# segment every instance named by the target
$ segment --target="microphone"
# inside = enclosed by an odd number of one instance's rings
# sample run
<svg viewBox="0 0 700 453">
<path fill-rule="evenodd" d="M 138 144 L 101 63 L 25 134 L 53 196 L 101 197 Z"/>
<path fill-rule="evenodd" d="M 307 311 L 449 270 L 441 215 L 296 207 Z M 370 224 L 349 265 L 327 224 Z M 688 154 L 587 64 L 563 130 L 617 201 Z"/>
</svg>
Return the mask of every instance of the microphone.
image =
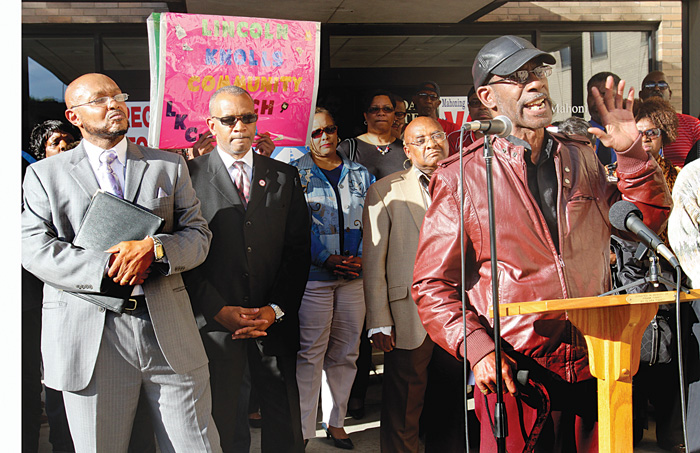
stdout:
<svg viewBox="0 0 700 453">
<path fill-rule="evenodd" d="M 466 130 L 482 132 L 487 135 L 495 135 L 499 137 L 507 137 L 512 132 L 512 122 L 508 117 L 501 115 L 491 120 L 477 121 L 473 121 L 465 123 L 462 128 Z"/>
<path fill-rule="evenodd" d="M 642 212 L 632 203 L 626 200 L 622 200 L 617 202 L 610 208 L 609 215 L 610 222 L 617 230 L 630 232 L 636 235 L 640 242 L 663 257 L 675 268 L 681 267 L 679 262 L 674 254 L 654 232 L 642 222 Z"/>
</svg>

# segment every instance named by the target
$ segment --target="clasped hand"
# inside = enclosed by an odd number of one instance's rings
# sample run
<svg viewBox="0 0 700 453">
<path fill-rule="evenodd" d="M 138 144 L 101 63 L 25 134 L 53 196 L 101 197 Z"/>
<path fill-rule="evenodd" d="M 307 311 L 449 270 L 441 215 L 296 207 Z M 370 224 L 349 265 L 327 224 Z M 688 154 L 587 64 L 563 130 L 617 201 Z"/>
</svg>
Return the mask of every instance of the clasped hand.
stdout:
<svg viewBox="0 0 700 453">
<path fill-rule="evenodd" d="M 336 275 L 350 279 L 358 278 L 362 268 L 362 257 L 335 255 L 330 255 L 324 264 L 330 270 Z"/>
<path fill-rule="evenodd" d="M 109 261 L 109 268 L 107 274 L 116 283 L 122 286 L 131 285 L 142 285 L 151 271 L 151 265 L 154 260 L 154 243 L 152 239 L 148 237 L 142 240 L 132 241 L 124 241 L 117 244 L 106 251 L 112 254 Z"/>
<path fill-rule="evenodd" d="M 267 335 L 266 329 L 275 322 L 275 313 L 271 306 L 266 306 L 259 308 L 249 308 L 238 306 L 225 306 L 213 317 L 216 321 L 233 333 L 232 339 L 242 339 L 263 337 Z"/>
</svg>

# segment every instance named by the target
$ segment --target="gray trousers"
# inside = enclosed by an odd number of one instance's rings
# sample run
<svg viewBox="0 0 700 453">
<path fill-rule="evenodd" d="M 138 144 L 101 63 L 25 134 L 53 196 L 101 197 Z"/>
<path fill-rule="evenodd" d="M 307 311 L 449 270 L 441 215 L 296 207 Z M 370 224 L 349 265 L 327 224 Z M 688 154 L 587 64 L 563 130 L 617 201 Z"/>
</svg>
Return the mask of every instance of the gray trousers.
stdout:
<svg viewBox="0 0 700 453">
<path fill-rule="evenodd" d="M 137 315 L 109 313 L 106 318 L 104 331 L 92 379 L 86 388 L 77 392 L 64 392 L 64 400 L 71 433 L 77 452 L 127 452 L 133 422 L 142 388 L 150 413 L 159 447 L 162 452 L 221 452 L 219 436 L 211 414 L 211 398 L 208 367 L 204 366 L 183 374 L 177 374 L 169 366 L 159 347 L 148 312 Z"/>
</svg>

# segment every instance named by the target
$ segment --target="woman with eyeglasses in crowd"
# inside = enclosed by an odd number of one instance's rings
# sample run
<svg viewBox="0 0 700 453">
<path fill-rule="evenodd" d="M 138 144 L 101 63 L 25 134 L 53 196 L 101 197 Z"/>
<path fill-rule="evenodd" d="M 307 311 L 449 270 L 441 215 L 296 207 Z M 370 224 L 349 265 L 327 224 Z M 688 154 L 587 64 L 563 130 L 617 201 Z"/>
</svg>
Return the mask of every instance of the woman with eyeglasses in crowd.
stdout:
<svg viewBox="0 0 700 453">
<path fill-rule="evenodd" d="M 635 444 L 642 439 L 644 429 L 647 425 L 647 409 L 649 402 L 654 407 L 657 443 L 660 448 L 670 450 L 683 443 L 678 380 L 678 362 L 673 347 L 676 342 L 674 305 L 660 305 L 657 316 L 647 330 L 659 329 L 657 345 L 664 344 L 670 352 L 669 354 L 654 353 L 650 354 L 643 352 L 639 369 L 633 380 L 633 437 Z M 669 145 L 676 139 L 678 131 L 678 118 L 672 106 L 660 97 L 651 97 L 643 101 L 637 100 L 634 105 L 634 112 L 637 128 L 642 135 L 642 147 L 655 158 L 661 168 L 668 187 L 672 190 L 680 168 L 663 156 L 663 147 Z M 612 243 L 617 255 L 618 271 L 614 280 L 617 287 L 637 281 L 644 278 L 649 267 L 648 263 L 642 263 L 634 257 L 638 244 L 612 236 Z M 648 282 L 627 290 L 628 293 L 675 290 L 662 284 L 656 289 Z M 671 281 L 675 281 L 675 272 L 661 259 L 660 275 Z M 658 234 L 668 246 L 667 227 Z M 663 332 L 671 334 L 664 338 Z M 659 358 L 647 359 L 647 356 Z"/>
<path fill-rule="evenodd" d="M 406 160 L 403 150 L 403 142 L 392 134 L 392 128 L 395 118 L 396 101 L 393 95 L 388 91 L 380 90 L 371 94 L 364 103 L 364 115 L 367 132 L 356 137 L 344 140 L 338 147 L 338 153 L 343 155 L 352 161 L 360 163 L 378 180 L 394 172 L 404 170 L 404 164 Z"/>
<path fill-rule="evenodd" d="M 324 108 L 316 107 L 308 153 L 290 164 L 297 167 L 311 218 L 311 249 L 312 263 L 306 288 L 299 311 L 300 347 L 297 357 L 297 383 L 299 391 L 303 435 L 306 443 L 315 436 L 319 391 L 322 390 L 322 425 L 328 438 L 332 438 L 335 446 L 344 449 L 353 449 L 353 443 L 343 428 L 349 396 L 356 372 L 356 362 L 365 315 L 362 275 L 362 215 L 367 188 L 376 180 L 365 167 L 337 153 L 338 129 L 330 112 Z"/>
</svg>

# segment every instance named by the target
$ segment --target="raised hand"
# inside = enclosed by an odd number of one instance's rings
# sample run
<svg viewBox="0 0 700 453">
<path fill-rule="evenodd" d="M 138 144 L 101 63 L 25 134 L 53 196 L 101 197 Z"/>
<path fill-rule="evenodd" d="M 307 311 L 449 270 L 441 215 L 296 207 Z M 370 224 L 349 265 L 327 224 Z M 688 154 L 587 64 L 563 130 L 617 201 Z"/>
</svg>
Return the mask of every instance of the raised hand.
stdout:
<svg viewBox="0 0 700 453">
<path fill-rule="evenodd" d="M 627 98 L 623 99 L 625 83 L 622 79 L 615 90 L 613 77 L 609 76 L 606 81 L 606 94 L 601 98 L 600 93 L 596 87 L 592 87 L 592 94 L 601 118 L 605 131 L 592 127 L 587 130 L 596 136 L 606 146 L 618 151 L 624 151 L 630 148 L 639 135 L 633 113 L 634 93 L 634 88 L 630 88 Z"/>
</svg>

